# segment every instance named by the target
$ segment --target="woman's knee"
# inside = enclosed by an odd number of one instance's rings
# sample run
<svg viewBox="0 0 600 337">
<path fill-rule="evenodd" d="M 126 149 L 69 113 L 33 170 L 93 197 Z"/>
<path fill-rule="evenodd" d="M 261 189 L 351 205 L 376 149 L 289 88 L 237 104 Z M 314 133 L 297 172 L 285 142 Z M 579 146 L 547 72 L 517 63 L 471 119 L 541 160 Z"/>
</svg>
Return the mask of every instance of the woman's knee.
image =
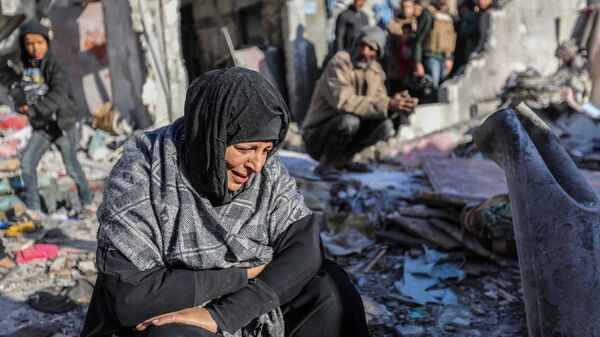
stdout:
<svg viewBox="0 0 600 337">
<path fill-rule="evenodd" d="M 297 337 L 318 336 L 347 337 L 361 337 L 368 336 L 368 331 L 366 323 L 364 310 L 361 298 L 345 272 L 341 268 L 331 261 L 325 260 L 321 270 L 307 285 L 299 296 L 292 302 L 290 307 L 283 308 L 286 321 L 286 335 Z"/>
<path fill-rule="evenodd" d="M 316 293 L 319 299 L 328 307 L 327 311 L 338 313 L 343 316 L 343 311 L 354 307 L 358 307 L 362 308 L 362 301 L 360 296 L 344 270 L 336 264 L 329 260 L 325 260 L 322 269 L 309 285 L 314 288 L 311 290 Z"/>
</svg>

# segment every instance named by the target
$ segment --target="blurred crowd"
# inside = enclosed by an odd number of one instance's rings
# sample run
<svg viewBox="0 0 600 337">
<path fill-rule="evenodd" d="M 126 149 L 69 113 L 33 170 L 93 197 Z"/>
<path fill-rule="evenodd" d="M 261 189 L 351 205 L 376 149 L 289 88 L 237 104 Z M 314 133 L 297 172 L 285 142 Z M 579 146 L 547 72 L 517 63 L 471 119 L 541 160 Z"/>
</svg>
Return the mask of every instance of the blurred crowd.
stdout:
<svg viewBox="0 0 600 337">
<path fill-rule="evenodd" d="M 449 0 L 402 0 L 392 18 L 378 20 L 377 25 L 386 30 L 388 34 L 384 56 L 381 61 L 387 76 L 386 86 L 389 92 L 399 92 L 407 89 L 412 96 L 418 97 L 422 103 L 437 101 L 437 90 L 443 81 L 461 73 L 471 54 L 482 52 L 489 29 L 489 15 L 494 7 L 493 0 L 463 0 L 458 2 L 456 15 L 452 14 Z M 367 15 L 362 11 L 366 0 L 357 0 L 337 17 L 335 33 L 334 52 L 350 48 L 358 31 L 369 24 Z"/>
</svg>

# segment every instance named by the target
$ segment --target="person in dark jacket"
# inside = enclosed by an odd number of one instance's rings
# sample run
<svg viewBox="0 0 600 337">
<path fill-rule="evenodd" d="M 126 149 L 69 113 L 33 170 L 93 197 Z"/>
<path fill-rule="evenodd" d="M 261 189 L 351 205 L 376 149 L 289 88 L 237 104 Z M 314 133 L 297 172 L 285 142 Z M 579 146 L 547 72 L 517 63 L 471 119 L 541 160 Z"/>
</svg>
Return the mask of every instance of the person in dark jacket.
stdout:
<svg viewBox="0 0 600 337">
<path fill-rule="evenodd" d="M 25 83 L 29 88 L 27 94 L 22 94 L 24 100 L 16 99 L 15 105 L 18 112 L 28 116 L 33 130 L 32 136 L 27 147 L 22 155 L 21 167 L 22 171 L 22 179 L 25 191 L 25 202 L 33 218 L 39 218 L 41 214 L 41 207 L 37 184 L 37 166 L 42 156 L 50 147 L 52 143 L 56 144 L 60 150 L 69 176 L 74 180 L 77 186 L 80 200 L 85 212 L 91 213 L 96 212 L 92 204 L 92 195 L 85 176 L 76 156 L 78 143 L 76 126 L 78 114 L 75 102 L 72 95 L 67 72 L 50 51 L 50 41 L 48 29 L 42 25 L 35 19 L 22 26 L 20 32 L 20 57 L 7 60 L 0 70 L 0 81 L 8 87 Z"/>
<path fill-rule="evenodd" d="M 139 135 L 129 140 L 122 156 L 113 169 L 106 183 L 104 198 L 98 212 L 99 222 L 97 264 L 99 272 L 81 337 L 112 336 L 181 336 L 342 337 L 362 337 L 368 334 L 361 298 L 345 273 L 339 266 L 323 257 L 318 224 L 312 217 L 296 187 L 276 153 L 285 138 L 290 122 L 289 112 L 279 92 L 258 73 L 242 68 L 212 70 L 193 81 L 187 90 L 184 116 L 166 127 Z"/>
<path fill-rule="evenodd" d="M 361 10 L 365 3 L 365 0 L 355 0 L 354 3 L 345 10 L 340 13 L 336 20 L 335 31 L 334 53 L 343 50 L 351 49 L 356 38 L 359 33 L 361 28 L 368 25 L 368 18 L 365 13 L 361 11 Z"/>
</svg>

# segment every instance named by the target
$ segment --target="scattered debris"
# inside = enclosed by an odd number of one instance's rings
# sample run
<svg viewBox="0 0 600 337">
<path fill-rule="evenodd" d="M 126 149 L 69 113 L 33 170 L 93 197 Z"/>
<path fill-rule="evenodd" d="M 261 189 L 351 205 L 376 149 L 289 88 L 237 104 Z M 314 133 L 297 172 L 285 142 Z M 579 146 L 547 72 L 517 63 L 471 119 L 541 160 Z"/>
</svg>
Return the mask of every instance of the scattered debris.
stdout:
<svg viewBox="0 0 600 337">
<path fill-rule="evenodd" d="M 335 256 L 341 256 L 355 253 L 359 253 L 365 248 L 373 244 L 374 240 L 365 235 L 359 230 L 355 228 L 348 228 L 336 234 L 329 232 L 321 232 L 321 238 L 327 254 Z"/>
<path fill-rule="evenodd" d="M 463 227 L 489 249 L 498 254 L 516 256 L 516 246 L 510 203 L 507 195 L 500 195 L 485 201 L 476 205 L 468 205 L 464 210 L 465 214 L 462 223 Z"/>
<path fill-rule="evenodd" d="M 434 250 L 425 248 L 425 254 L 416 258 L 412 258 L 407 254 L 405 258 L 403 279 L 394 283 L 394 285 L 401 294 L 412 299 L 417 303 L 423 305 L 427 303 L 439 303 L 447 305 L 457 304 L 458 300 L 456 296 L 450 289 L 444 288 L 431 289 L 443 280 L 451 278 L 456 278 L 460 281 L 466 276 L 465 272 L 458 268 L 456 264 L 443 261 L 448 258 L 448 255 L 440 253 Z"/>
<path fill-rule="evenodd" d="M 64 313 L 74 309 L 77 305 L 70 299 L 66 295 L 55 294 L 57 295 L 44 291 L 38 291 L 32 295 L 27 299 L 27 303 L 33 308 L 39 311 L 47 313 L 55 314 L 60 313 Z"/>
<path fill-rule="evenodd" d="M 445 250 L 450 250 L 458 248 L 462 246 L 459 242 L 455 240 L 429 223 L 427 220 L 418 218 L 413 218 L 401 216 L 396 216 L 390 219 L 390 222 L 405 231 L 428 241 L 437 247 L 443 248 Z"/>
<path fill-rule="evenodd" d="M 422 336 L 424 332 L 424 330 L 422 327 L 410 325 L 397 325 L 395 328 L 398 337 L 413 337 Z"/>
</svg>

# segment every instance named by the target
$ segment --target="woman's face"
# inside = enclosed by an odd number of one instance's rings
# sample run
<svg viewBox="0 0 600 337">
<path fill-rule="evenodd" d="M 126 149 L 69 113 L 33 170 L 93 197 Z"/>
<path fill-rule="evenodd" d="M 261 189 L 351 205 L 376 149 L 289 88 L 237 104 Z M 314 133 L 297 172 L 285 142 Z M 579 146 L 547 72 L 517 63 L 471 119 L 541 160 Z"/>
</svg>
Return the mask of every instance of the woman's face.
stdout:
<svg viewBox="0 0 600 337">
<path fill-rule="evenodd" d="M 247 182 L 251 175 L 260 172 L 267 159 L 268 154 L 273 148 L 273 141 L 257 141 L 253 142 L 244 142 L 231 145 L 226 148 L 225 157 L 227 168 L 227 187 L 230 192 L 236 192 Z"/>
</svg>

